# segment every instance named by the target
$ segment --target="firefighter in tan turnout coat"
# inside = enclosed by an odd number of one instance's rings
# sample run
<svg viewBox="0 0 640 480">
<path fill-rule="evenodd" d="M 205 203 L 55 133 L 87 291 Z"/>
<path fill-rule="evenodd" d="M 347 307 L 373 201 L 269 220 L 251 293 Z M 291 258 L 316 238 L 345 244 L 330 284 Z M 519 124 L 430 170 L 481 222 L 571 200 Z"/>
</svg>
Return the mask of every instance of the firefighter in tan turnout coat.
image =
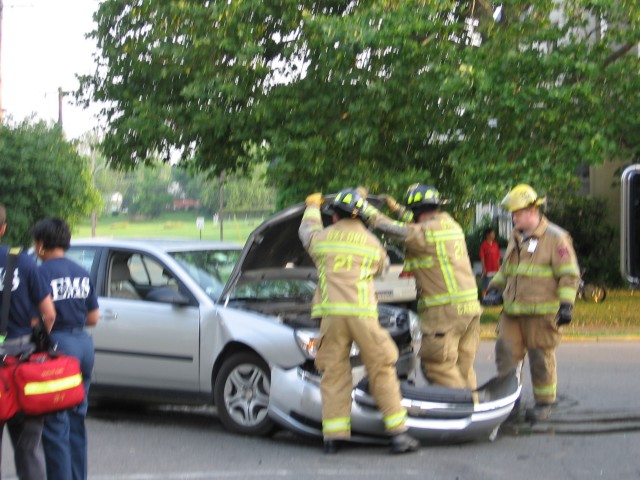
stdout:
<svg viewBox="0 0 640 480">
<path fill-rule="evenodd" d="M 335 453 L 341 441 L 350 439 L 351 392 L 353 388 L 350 355 L 353 341 L 357 344 L 369 377 L 370 389 L 383 416 L 386 430 L 391 437 L 391 452 L 402 453 L 417 450 L 418 442 L 406 433 L 407 410 L 401 405 L 401 394 L 395 366 L 399 351 L 388 333 L 379 324 L 373 277 L 380 274 L 389 265 L 386 251 L 376 237 L 369 231 L 358 216 L 367 203 L 355 189 L 346 189 L 337 194 L 332 204 L 334 224 L 324 229 L 320 209 L 322 198 L 320 193 L 309 195 L 306 200 L 307 205 L 299 231 L 300 240 L 313 259 L 318 272 L 318 286 L 313 300 L 312 316 L 321 318 L 321 337 L 315 362 L 322 375 L 321 383 L 324 448 L 326 453 Z"/>
<path fill-rule="evenodd" d="M 369 204 L 364 215 L 370 225 L 386 234 L 404 241 L 406 252 L 404 270 L 413 273 L 418 291 L 418 312 L 421 318 L 422 344 L 419 352 L 426 377 L 431 383 L 454 388 L 477 388 L 477 383 L 473 364 L 479 344 L 479 324 L 481 309 L 478 299 L 478 290 L 468 254 L 463 230 L 448 213 L 439 210 L 444 203 L 435 187 L 415 183 L 408 190 L 406 200 L 407 208 L 400 206 L 392 197 L 387 197 L 387 205 L 393 213 L 404 221 L 395 221 L 379 212 L 376 208 Z M 408 223 L 411 219 L 416 223 Z"/>
<path fill-rule="evenodd" d="M 560 326 L 570 323 L 580 277 L 578 264 L 569 234 L 542 215 L 539 208 L 544 202 L 530 185 L 520 184 L 512 189 L 502 201 L 502 207 L 511 212 L 514 226 L 500 269 L 489 285 L 488 292 L 483 303 L 487 305 L 503 304 L 503 311 L 500 318 L 496 346 L 496 362 L 499 374 L 503 375 L 518 366 L 528 352 L 535 403 L 540 412 L 548 412 L 548 408 L 556 402 L 557 374 L 555 351 L 561 340 Z"/>
</svg>

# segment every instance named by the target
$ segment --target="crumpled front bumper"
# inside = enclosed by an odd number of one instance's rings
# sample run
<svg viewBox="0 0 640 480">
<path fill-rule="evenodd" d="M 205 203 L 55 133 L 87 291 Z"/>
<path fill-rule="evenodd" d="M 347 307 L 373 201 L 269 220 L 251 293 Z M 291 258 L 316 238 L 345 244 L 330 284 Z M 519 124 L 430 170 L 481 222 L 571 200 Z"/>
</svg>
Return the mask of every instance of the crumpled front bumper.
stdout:
<svg viewBox="0 0 640 480">
<path fill-rule="evenodd" d="M 415 387 L 403 389 L 403 403 L 409 414 L 407 425 L 412 435 L 426 442 L 456 442 L 494 438 L 502 422 L 509 416 L 520 393 L 521 387 L 515 374 L 503 379 L 494 378 L 478 389 L 478 402 L 466 402 L 452 397 L 450 402 L 440 394 L 437 401 L 430 400 L 427 386 L 421 390 Z M 318 376 L 299 368 L 285 369 L 273 367 L 271 374 L 271 389 L 268 414 L 280 425 L 299 434 L 322 437 L 322 402 Z M 351 412 L 352 440 L 384 444 L 387 440 L 381 413 L 377 410 L 374 399 L 360 387 L 354 387 Z M 365 373 L 361 366 L 354 370 L 354 378 L 357 382 Z"/>
</svg>

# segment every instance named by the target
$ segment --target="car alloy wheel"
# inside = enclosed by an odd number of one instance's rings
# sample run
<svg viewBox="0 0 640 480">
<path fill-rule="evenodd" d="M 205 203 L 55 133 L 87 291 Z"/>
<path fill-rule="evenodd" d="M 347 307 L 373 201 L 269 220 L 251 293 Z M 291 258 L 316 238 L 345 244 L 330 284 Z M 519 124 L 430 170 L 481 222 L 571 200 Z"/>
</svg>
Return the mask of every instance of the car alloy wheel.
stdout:
<svg viewBox="0 0 640 480">
<path fill-rule="evenodd" d="M 268 409 L 270 390 L 270 371 L 265 362 L 256 354 L 249 352 L 241 352 L 230 357 L 224 362 L 219 372 L 214 389 L 214 396 L 219 418 L 223 424 L 228 430 L 238 433 L 256 435 L 266 435 L 275 427 L 268 415 Z"/>
</svg>

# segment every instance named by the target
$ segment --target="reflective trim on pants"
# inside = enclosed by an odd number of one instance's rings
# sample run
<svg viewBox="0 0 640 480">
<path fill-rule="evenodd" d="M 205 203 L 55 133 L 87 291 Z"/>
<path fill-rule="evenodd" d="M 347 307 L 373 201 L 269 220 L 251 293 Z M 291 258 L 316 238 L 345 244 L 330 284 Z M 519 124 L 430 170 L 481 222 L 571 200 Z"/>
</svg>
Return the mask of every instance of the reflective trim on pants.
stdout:
<svg viewBox="0 0 640 480">
<path fill-rule="evenodd" d="M 390 415 L 384 417 L 385 429 L 388 431 L 392 431 L 404 425 L 406 421 L 408 416 L 407 411 L 403 409 L 403 410 L 395 414 Z"/>
<path fill-rule="evenodd" d="M 350 417 L 344 417 L 342 418 L 338 418 L 323 420 L 322 424 L 323 434 L 333 434 L 337 433 L 350 432 L 351 426 Z"/>
</svg>

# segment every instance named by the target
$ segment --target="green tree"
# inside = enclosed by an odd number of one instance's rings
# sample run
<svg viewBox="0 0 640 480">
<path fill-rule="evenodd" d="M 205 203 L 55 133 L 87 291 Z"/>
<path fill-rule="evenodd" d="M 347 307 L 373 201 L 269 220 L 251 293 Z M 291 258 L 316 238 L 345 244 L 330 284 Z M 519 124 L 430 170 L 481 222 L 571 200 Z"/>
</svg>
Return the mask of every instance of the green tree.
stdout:
<svg viewBox="0 0 640 480">
<path fill-rule="evenodd" d="M 99 65 L 94 75 L 82 77 L 80 95 L 84 101 L 105 101 L 104 112 L 111 127 L 104 140 L 105 153 L 112 163 L 126 169 L 148 161 L 157 153 L 167 162 L 179 152 L 181 163 L 215 176 L 247 171 L 249 164 L 266 159 L 270 165 L 268 176 L 278 190 L 278 204 L 301 200 L 311 190 L 335 191 L 346 184 L 365 184 L 374 192 L 388 191 L 398 196 L 414 180 L 435 183 L 448 197 L 468 201 L 500 198 L 508 186 L 523 181 L 545 191 L 567 188 L 578 164 L 596 165 L 607 159 L 628 158 L 640 152 L 640 95 L 640 59 L 630 51 L 640 40 L 640 3 L 626 0 L 505 1 L 498 16 L 486 0 L 428 2 L 421 0 L 246 1 L 104 0 L 95 15 Z"/>
<path fill-rule="evenodd" d="M 123 206 L 127 207 L 130 214 L 153 218 L 158 216 L 169 209 L 173 199 L 169 192 L 169 187 L 171 183 L 171 167 L 168 165 L 153 165 L 137 169 L 132 175 L 136 178 L 130 184 L 123 201 Z"/>
<path fill-rule="evenodd" d="M 92 186 L 87 158 L 78 154 L 74 145 L 65 140 L 62 130 L 59 126 L 50 126 L 43 122 L 33 122 L 26 120 L 16 124 L 5 122 L 0 128 L 0 201 L 7 207 L 8 225 L 5 243 L 27 246 L 31 243 L 30 229 L 36 222 L 44 217 L 55 216 L 63 218 L 73 227 L 79 219 L 87 215 L 100 201 L 98 193 Z"/>
</svg>

